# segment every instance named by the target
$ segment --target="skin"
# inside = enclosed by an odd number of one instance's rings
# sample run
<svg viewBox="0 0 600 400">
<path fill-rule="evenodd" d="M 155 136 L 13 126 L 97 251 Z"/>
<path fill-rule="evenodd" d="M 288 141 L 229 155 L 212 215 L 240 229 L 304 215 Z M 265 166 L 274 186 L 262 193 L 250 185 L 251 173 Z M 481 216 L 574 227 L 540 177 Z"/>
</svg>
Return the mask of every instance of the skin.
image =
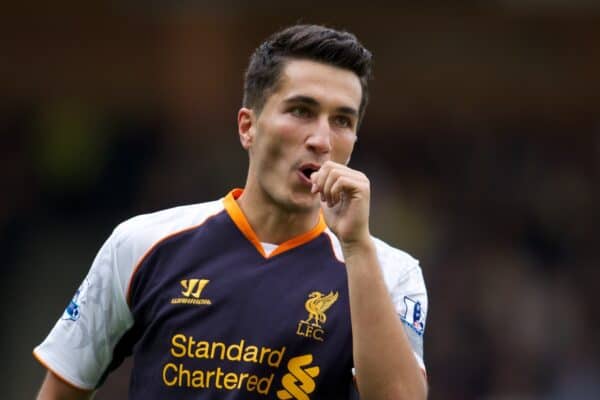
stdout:
<svg viewBox="0 0 600 400">
<path fill-rule="evenodd" d="M 366 175 L 346 166 L 356 140 L 357 114 L 362 94 L 358 77 L 351 71 L 307 60 L 291 60 L 284 69 L 278 89 L 267 101 L 259 115 L 243 107 L 238 114 L 238 124 L 241 144 L 249 153 L 249 169 L 245 191 L 237 201 L 261 241 L 280 243 L 306 231 L 314 226 L 322 209 L 327 224 L 340 240 L 347 268 L 353 336 L 353 351 L 358 389 L 362 399 L 425 399 L 427 395 L 426 380 L 416 361 L 387 290 L 369 231 L 370 183 Z M 298 168 L 306 163 L 318 164 L 321 168 L 312 174 L 306 183 L 299 174 Z"/>
<path fill-rule="evenodd" d="M 426 399 L 428 386 L 413 354 L 385 285 L 369 229 L 370 183 L 363 173 L 347 167 L 356 139 L 359 106 L 362 94 L 358 77 L 351 71 L 307 60 L 290 60 L 284 68 L 277 89 L 267 100 L 260 113 L 244 107 L 238 113 L 238 126 L 240 141 L 249 154 L 249 168 L 244 192 L 237 201 L 259 239 L 264 242 L 281 243 L 305 232 L 315 226 L 322 210 L 327 224 L 340 240 L 347 267 L 353 339 L 353 354 L 358 389 L 363 400 L 382 399 L 407 400 Z M 74 389 L 49 372 L 37 400 L 56 399 L 89 399 L 92 393 Z M 308 165 L 319 169 L 308 178 L 302 176 L 301 167 Z"/>
<path fill-rule="evenodd" d="M 322 167 L 326 162 L 345 163 L 350 157 L 356 138 L 357 112 L 361 97 L 360 82 L 354 73 L 326 65 L 302 60 L 290 61 L 282 73 L 278 89 L 267 99 L 259 115 L 251 109 L 243 108 L 238 112 L 238 125 L 241 144 L 249 153 L 249 168 L 244 192 L 238 201 L 248 220 L 260 239 L 272 243 L 279 243 L 309 230 L 317 223 L 320 209 L 319 198 L 312 193 L 310 182 L 305 182 L 299 177 L 301 165 L 311 164 Z"/>
<path fill-rule="evenodd" d="M 39 400 L 87 400 L 93 398 L 93 392 L 78 389 L 66 383 L 51 372 L 48 371 L 36 399 Z"/>
</svg>

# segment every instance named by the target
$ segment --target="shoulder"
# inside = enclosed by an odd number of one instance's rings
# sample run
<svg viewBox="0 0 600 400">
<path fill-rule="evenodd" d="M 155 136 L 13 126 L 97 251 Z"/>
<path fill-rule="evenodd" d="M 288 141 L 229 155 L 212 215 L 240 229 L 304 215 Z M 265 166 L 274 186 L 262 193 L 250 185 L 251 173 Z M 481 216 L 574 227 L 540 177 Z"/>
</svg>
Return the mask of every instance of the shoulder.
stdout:
<svg viewBox="0 0 600 400">
<path fill-rule="evenodd" d="M 378 257 L 386 282 L 402 280 L 404 278 L 408 275 L 415 272 L 421 273 L 421 268 L 418 260 L 408 253 L 393 246 L 376 237 L 371 237 L 375 245 Z"/>
<path fill-rule="evenodd" d="M 164 237 L 197 227 L 203 224 L 208 218 L 221 212 L 224 208 L 222 199 L 213 201 L 176 207 L 155 212 L 136 216 L 123 222 L 116 227 L 113 234 L 117 247 L 126 246 L 135 243 L 151 243 Z"/>
<path fill-rule="evenodd" d="M 371 236 L 371 239 L 376 248 L 377 256 L 384 274 L 401 275 L 408 273 L 411 270 L 416 269 L 420 271 L 419 261 L 408 253 L 393 246 L 376 237 Z M 339 241 L 333 232 L 328 227 L 325 231 L 331 242 L 332 250 L 339 261 L 344 262 L 344 258 Z"/>
<path fill-rule="evenodd" d="M 390 293 L 400 290 L 415 289 L 424 292 L 425 288 L 421 267 L 418 260 L 408 253 L 393 246 L 376 237 L 370 236 L 376 250 L 380 268 L 387 287 Z M 324 230 L 331 242 L 332 250 L 338 260 L 343 263 L 344 258 L 339 241 L 330 229 Z"/>
<path fill-rule="evenodd" d="M 116 227 L 108 240 L 114 254 L 122 280 L 126 282 L 140 260 L 158 244 L 168 238 L 183 232 L 197 228 L 204 224 L 208 219 L 224 210 L 223 201 L 219 199 L 214 201 L 176 207 L 155 212 L 136 216 L 123 222 Z"/>
</svg>

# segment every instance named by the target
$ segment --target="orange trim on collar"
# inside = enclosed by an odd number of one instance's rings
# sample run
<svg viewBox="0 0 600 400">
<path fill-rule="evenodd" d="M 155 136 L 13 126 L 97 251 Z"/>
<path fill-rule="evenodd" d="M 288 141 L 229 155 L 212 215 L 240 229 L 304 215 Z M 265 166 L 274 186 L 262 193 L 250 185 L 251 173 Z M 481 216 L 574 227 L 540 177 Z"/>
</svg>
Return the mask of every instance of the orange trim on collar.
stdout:
<svg viewBox="0 0 600 400">
<path fill-rule="evenodd" d="M 318 223 L 309 231 L 288 240 L 280 244 L 268 257 L 265 253 L 261 243 L 256 234 L 250 225 L 238 204 L 236 200 L 243 193 L 243 189 L 234 189 L 228 193 L 224 199 L 224 205 L 225 209 L 235 224 L 242 233 L 254 246 L 261 255 L 265 258 L 270 258 L 304 244 L 312 240 L 321 234 L 326 228 L 326 224 L 323 215 L 320 214 Z"/>
<path fill-rule="evenodd" d="M 227 194 L 227 195 L 224 199 L 224 206 L 227 212 L 235 224 L 242 233 L 254 246 L 265 259 L 266 255 L 260 241 L 251 227 L 241 209 L 235 200 L 239 198 L 243 191 L 242 189 L 234 189 Z"/>
</svg>

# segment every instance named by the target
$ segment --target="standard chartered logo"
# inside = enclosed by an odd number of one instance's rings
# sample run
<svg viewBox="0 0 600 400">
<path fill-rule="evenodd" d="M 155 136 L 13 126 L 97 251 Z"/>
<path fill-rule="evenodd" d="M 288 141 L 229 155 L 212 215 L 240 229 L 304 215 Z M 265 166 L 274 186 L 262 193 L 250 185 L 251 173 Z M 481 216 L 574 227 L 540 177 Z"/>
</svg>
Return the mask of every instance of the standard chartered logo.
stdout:
<svg viewBox="0 0 600 400">
<path fill-rule="evenodd" d="M 291 358 L 287 364 L 289 372 L 284 375 L 281 382 L 284 389 L 277 391 L 277 398 L 281 400 L 297 399 L 298 400 L 310 400 L 309 394 L 313 392 L 316 386 L 313 378 L 317 377 L 321 369 L 317 366 L 309 366 L 313 361 L 313 356 L 309 354 L 304 355 Z"/>
<path fill-rule="evenodd" d="M 171 359 L 166 361 L 162 368 L 162 383 L 169 388 L 183 388 L 207 391 L 213 393 L 217 391 L 235 391 L 253 393 L 271 398 L 277 388 L 276 397 L 281 400 L 310 400 L 310 396 L 316 389 L 315 379 L 320 373 L 320 367 L 313 364 L 313 354 L 307 354 L 289 358 L 286 365 L 286 347 L 269 347 L 250 343 L 243 339 L 233 343 L 229 343 L 198 339 L 193 336 L 177 332 L 171 338 L 169 355 Z M 284 365 L 288 366 L 278 388 L 276 378 L 282 371 Z"/>
</svg>

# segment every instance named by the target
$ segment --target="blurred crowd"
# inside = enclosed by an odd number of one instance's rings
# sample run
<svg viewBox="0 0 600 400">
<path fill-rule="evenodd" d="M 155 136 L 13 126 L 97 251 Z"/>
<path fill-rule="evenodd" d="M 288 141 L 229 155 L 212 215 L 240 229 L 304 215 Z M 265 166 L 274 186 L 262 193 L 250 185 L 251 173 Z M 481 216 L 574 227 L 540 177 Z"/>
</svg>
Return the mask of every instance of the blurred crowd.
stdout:
<svg viewBox="0 0 600 400">
<path fill-rule="evenodd" d="M 504 399 L 584 400 L 600 398 L 600 316 L 593 300 L 600 289 L 598 241 L 595 224 L 600 218 L 600 128 L 554 125 L 528 120 L 466 126 L 442 126 L 417 132 L 397 131 L 373 132 L 367 121 L 350 165 L 367 173 L 373 185 L 372 232 L 420 259 L 429 291 L 430 309 L 425 339 L 425 353 L 431 400 Z M 99 246 L 117 223 L 135 214 L 216 198 L 244 182 L 246 156 L 237 143 L 234 124 L 218 128 L 176 127 L 158 110 L 146 109 L 122 111 L 87 109 L 74 102 L 44 107 L 33 105 L 14 107 L 1 113 L 3 130 L 1 141 L 0 249 L 4 255 L 2 287 L 9 300 L 2 317 L 3 326 L 9 326 L 5 347 L 13 366 L 20 366 L 32 395 L 45 370 L 30 357 L 31 348 L 43 339 L 81 280 Z M 99 398 L 125 398 L 127 379 L 123 371 L 100 392 Z M 22 393 L 19 380 L 8 383 L 8 393 Z"/>
<path fill-rule="evenodd" d="M 389 134 L 385 139 L 397 144 L 377 147 L 376 152 L 389 150 L 384 166 L 395 173 L 393 180 L 388 176 L 382 186 L 385 209 L 376 208 L 381 215 L 381 223 L 395 221 L 389 236 L 403 238 L 397 245 L 406 244 L 422 262 L 431 301 L 425 351 L 433 399 L 600 399 L 599 317 L 594 299 L 600 280 L 598 242 L 594 221 L 599 221 L 600 135 L 597 131 L 571 131 L 530 121 L 519 122 L 476 131 L 424 133 L 411 136 L 409 140 Z"/>
</svg>

